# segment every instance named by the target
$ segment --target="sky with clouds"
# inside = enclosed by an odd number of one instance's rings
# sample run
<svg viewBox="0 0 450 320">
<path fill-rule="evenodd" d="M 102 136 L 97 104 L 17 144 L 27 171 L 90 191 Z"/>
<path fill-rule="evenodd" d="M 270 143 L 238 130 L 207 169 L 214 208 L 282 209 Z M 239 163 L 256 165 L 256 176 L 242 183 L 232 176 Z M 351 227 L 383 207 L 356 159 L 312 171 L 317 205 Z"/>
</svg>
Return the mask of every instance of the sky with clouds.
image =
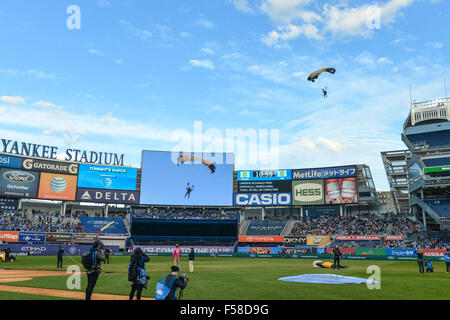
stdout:
<svg viewBox="0 0 450 320">
<path fill-rule="evenodd" d="M 236 169 L 269 168 L 273 163 L 266 158 L 277 157 L 279 168 L 301 168 L 365 163 L 371 167 L 377 189 L 389 190 L 379 152 L 406 148 L 400 138 L 403 123 L 408 115 L 411 85 L 413 98 L 418 101 L 444 97 L 444 78 L 449 79 L 449 60 L 450 2 L 442 0 L 377 0 L 373 1 L 347 0 L 205 0 L 201 1 L 45 0 L 39 1 L 3 0 L 0 6 L 0 137 L 9 139 L 77 149 L 124 153 L 126 165 L 140 166 L 142 149 L 172 150 L 180 145 L 180 137 L 193 132 L 196 121 L 201 121 L 202 130 L 226 138 L 227 129 L 257 132 L 258 143 L 249 146 L 261 153 L 257 160 L 248 158 L 243 150 L 229 150 L 205 134 L 201 151 L 236 151 Z M 337 71 L 335 75 L 323 74 L 314 84 L 305 80 L 310 72 L 323 67 L 334 67 Z M 66 22 L 73 12 L 67 10 L 72 4 L 80 8 L 80 29 L 69 29 Z M 264 150 L 264 130 L 269 134 L 269 144 L 278 140 L 279 148 Z M 328 99 L 322 97 L 322 87 L 328 88 Z M 270 139 L 274 132 L 278 138 Z"/>
</svg>

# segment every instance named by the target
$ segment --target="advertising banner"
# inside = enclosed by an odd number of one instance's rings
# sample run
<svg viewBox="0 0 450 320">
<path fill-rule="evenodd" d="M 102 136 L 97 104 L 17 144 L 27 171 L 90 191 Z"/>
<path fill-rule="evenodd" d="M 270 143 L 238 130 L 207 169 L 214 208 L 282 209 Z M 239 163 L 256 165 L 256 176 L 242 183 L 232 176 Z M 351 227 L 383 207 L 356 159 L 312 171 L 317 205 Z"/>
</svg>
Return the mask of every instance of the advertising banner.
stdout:
<svg viewBox="0 0 450 320">
<path fill-rule="evenodd" d="M 46 234 L 41 232 L 19 232 L 19 236 L 18 241 L 21 242 L 45 242 L 46 238 Z"/>
<path fill-rule="evenodd" d="M 78 187 L 97 189 L 120 190 L 128 190 L 135 191 L 137 186 L 137 168 L 119 167 L 103 166 L 95 165 L 81 164 L 79 168 L 78 183 Z"/>
<path fill-rule="evenodd" d="M 56 255 L 59 248 L 59 244 L 9 244 L 7 245 L 0 245 L 0 250 L 5 250 L 6 248 L 10 248 L 12 253 L 19 254 L 27 254 L 29 253 L 34 256 L 37 255 L 39 256 L 44 255 Z M 68 255 L 80 255 L 85 251 L 89 250 L 91 246 L 89 245 L 62 245 L 62 247 Z"/>
<path fill-rule="evenodd" d="M 305 236 L 286 236 L 285 235 L 284 240 L 285 245 L 306 245 L 307 243 L 307 237 Z"/>
<path fill-rule="evenodd" d="M 284 170 L 257 170 L 237 171 L 237 181 L 260 181 L 283 180 L 291 180 L 291 169 L 286 169 Z"/>
<path fill-rule="evenodd" d="M 353 235 L 349 236 L 337 236 L 336 235 L 335 240 L 344 240 L 361 241 L 372 241 L 381 240 L 381 236 L 375 235 Z"/>
<path fill-rule="evenodd" d="M 14 169 L 0 168 L 0 196 L 14 197 L 23 198 L 36 198 L 38 189 L 39 181 L 39 173 L 30 171 L 26 171 Z"/>
<path fill-rule="evenodd" d="M 431 257 L 444 257 L 446 250 L 444 249 L 422 249 L 424 256 Z"/>
<path fill-rule="evenodd" d="M 293 205 L 323 204 L 324 204 L 324 184 L 323 180 L 305 180 L 301 181 L 292 181 L 292 189 Z"/>
<path fill-rule="evenodd" d="M 139 204 L 140 195 L 138 191 L 116 190 L 96 189 L 78 188 L 76 194 L 76 201 L 94 202 L 103 203 L 133 204 Z"/>
<path fill-rule="evenodd" d="M 240 241 L 238 242 L 261 242 L 266 243 L 264 242 L 283 243 L 284 241 L 284 237 L 282 236 L 239 236 L 238 240 Z"/>
<path fill-rule="evenodd" d="M 317 254 L 317 248 L 287 248 L 286 251 L 287 254 L 302 255 L 313 255 Z"/>
<path fill-rule="evenodd" d="M 73 163 L 53 161 L 43 160 L 38 159 L 24 158 L 22 164 L 22 168 L 28 170 L 32 170 L 41 172 L 58 173 L 65 174 L 74 175 L 78 174 L 78 164 Z"/>
<path fill-rule="evenodd" d="M 140 204 L 203 206 L 231 206 L 233 201 L 234 154 L 230 153 L 201 153 L 179 152 L 143 151 L 142 156 L 142 167 Z"/>
<path fill-rule="evenodd" d="M 0 210 L 16 210 L 18 207 L 18 201 L 17 199 L 5 198 L 0 198 Z"/>
<path fill-rule="evenodd" d="M 339 248 L 341 253 L 344 255 L 355 255 L 355 248 Z M 326 248 L 326 251 L 323 253 L 330 254 L 334 254 L 333 252 L 334 248 Z"/>
<path fill-rule="evenodd" d="M 385 240 L 403 240 L 403 235 L 386 235 L 385 238 Z"/>
<path fill-rule="evenodd" d="M 356 166 L 344 166 L 340 167 L 319 168 L 309 169 L 296 169 L 292 170 L 292 180 L 304 180 L 319 179 L 338 178 L 355 177 L 357 173 Z"/>
<path fill-rule="evenodd" d="M 98 234 L 78 233 L 74 233 L 72 237 L 73 241 L 73 243 L 92 244 L 98 238 Z"/>
<path fill-rule="evenodd" d="M 180 246 L 182 253 L 189 253 L 193 247 L 195 253 L 234 253 L 234 246 L 193 246 L 195 247 L 189 246 Z M 138 247 L 142 249 L 146 253 L 173 253 L 175 246 L 133 246 L 133 250 Z"/>
<path fill-rule="evenodd" d="M 234 195 L 234 205 L 237 206 L 287 206 L 291 205 L 291 192 L 287 193 L 249 193 L 243 194 L 239 193 Z"/>
<path fill-rule="evenodd" d="M 366 256 L 385 256 L 386 254 L 386 249 L 384 248 L 356 248 L 355 251 L 355 255 Z"/>
<path fill-rule="evenodd" d="M 424 169 L 424 173 L 441 172 L 450 171 L 450 166 L 438 166 L 436 167 L 425 167 Z"/>
<path fill-rule="evenodd" d="M 358 195 L 356 183 L 356 177 L 349 177 L 351 178 L 335 179 L 326 179 L 324 183 L 325 203 L 328 204 L 358 203 Z"/>
<path fill-rule="evenodd" d="M 9 242 L 18 242 L 19 236 L 19 232 L 11 231 L 0 231 L 0 241 Z"/>
<path fill-rule="evenodd" d="M 281 247 L 238 247 L 238 253 L 253 254 L 279 254 L 281 250 Z"/>
<path fill-rule="evenodd" d="M 404 256 L 409 257 L 416 256 L 415 250 L 413 249 L 403 249 L 391 248 L 387 248 L 386 251 L 386 255 L 391 256 Z"/>
<path fill-rule="evenodd" d="M 41 199 L 60 200 L 71 201 L 75 200 L 76 195 L 77 177 L 76 175 L 67 175 L 51 173 L 46 173 L 42 172 L 41 175 L 39 186 L 38 198 Z"/>
<path fill-rule="evenodd" d="M 273 180 L 271 181 L 242 181 L 238 182 L 238 193 L 287 193 L 291 192 L 291 181 L 281 181 Z"/>
<path fill-rule="evenodd" d="M 0 155 L 0 167 L 17 168 L 17 169 L 21 168 L 22 164 L 22 158 L 19 157 L 9 156 L 1 154 Z"/>
<path fill-rule="evenodd" d="M 49 232 L 47 233 L 46 234 L 46 242 L 49 243 L 55 243 L 53 242 L 62 243 L 71 243 L 72 241 L 72 233 L 55 233 Z"/>
<path fill-rule="evenodd" d="M 103 228 L 102 234 L 127 234 L 127 230 L 124 224 L 123 219 L 119 218 L 111 218 L 89 217 L 81 217 L 79 218 L 87 232 L 92 233 L 99 233 Z"/>
<path fill-rule="evenodd" d="M 307 236 L 307 245 L 311 245 L 318 246 L 326 243 L 330 241 L 330 236 Z"/>
</svg>

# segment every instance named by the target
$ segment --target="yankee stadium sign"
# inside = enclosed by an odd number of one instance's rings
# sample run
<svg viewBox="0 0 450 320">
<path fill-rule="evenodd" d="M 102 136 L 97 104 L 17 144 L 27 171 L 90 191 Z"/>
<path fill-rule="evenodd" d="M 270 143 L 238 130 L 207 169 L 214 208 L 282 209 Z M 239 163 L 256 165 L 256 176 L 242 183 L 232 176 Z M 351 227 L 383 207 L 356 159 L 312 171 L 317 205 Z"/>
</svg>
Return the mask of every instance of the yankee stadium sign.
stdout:
<svg viewBox="0 0 450 320">
<path fill-rule="evenodd" d="M 0 139 L 0 152 L 18 155 L 56 160 L 59 153 L 58 147 L 36 144 L 16 141 L 4 139 Z M 106 164 L 109 165 L 123 166 L 124 160 L 124 154 L 119 155 L 119 154 L 103 152 L 89 151 L 74 149 L 66 149 L 64 153 L 64 159 L 62 160 L 68 161 L 88 163 Z"/>
</svg>

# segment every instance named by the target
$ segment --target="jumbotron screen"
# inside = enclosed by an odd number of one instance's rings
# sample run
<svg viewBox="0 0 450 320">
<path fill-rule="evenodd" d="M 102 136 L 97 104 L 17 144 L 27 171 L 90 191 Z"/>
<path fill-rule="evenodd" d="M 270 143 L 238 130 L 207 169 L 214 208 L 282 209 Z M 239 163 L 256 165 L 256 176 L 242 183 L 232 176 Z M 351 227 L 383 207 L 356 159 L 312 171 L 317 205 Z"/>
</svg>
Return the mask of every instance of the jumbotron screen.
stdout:
<svg viewBox="0 0 450 320">
<path fill-rule="evenodd" d="M 228 153 L 199 153 L 177 152 L 151 151 L 143 151 L 142 156 L 141 192 L 140 199 L 141 204 L 172 205 L 201 206 L 232 206 L 233 186 L 234 154 Z"/>
</svg>

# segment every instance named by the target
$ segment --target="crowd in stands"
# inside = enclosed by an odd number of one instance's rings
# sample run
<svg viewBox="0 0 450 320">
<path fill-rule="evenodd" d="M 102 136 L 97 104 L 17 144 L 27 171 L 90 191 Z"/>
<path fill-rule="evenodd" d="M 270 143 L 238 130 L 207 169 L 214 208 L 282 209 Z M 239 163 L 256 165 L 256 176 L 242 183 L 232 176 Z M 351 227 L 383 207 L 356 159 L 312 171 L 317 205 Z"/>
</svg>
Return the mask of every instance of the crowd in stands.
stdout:
<svg viewBox="0 0 450 320">
<path fill-rule="evenodd" d="M 159 208 L 153 208 L 149 209 L 138 209 L 133 211 L 133 218 L 165 219 L 206 219 L 229 220 L 234 220 L 238 218 L 238 213 L 234 212 L 225 212 L 210 210 L 196 210 L 188 209 L 166 208 L 163 209 Z"/>
<path fill-rule="evenodd" d="M 313 218 L 307 217 L 299 218 L 292 229 L 290 235 L 332 235 L 336 234 L 343 235 L 378 235 L 393 234 L 398 235 L 402 234 L 405 235 L 413 232 L 417 232 L 421 231 L 420 226 L 408 219 L 404 218 L 391 217 L 385 218 L 372 217 L 368 218 L 352 217 L 329 216 L 327 217 Z"/>
<path fill-rule="evenodd" d="M 5 231 L 43 232 L 69 232 L 78 233 L 85 232 L 81 222 L 68 219 L 64 220 L 59 214 L 58 212 L 45 212 L 37 210 L 33 210 L 31 213 L 31 218 L 23 211 L 18 210 L 17 212 L 0 212 L 0 230 Z"/>
</svg>

